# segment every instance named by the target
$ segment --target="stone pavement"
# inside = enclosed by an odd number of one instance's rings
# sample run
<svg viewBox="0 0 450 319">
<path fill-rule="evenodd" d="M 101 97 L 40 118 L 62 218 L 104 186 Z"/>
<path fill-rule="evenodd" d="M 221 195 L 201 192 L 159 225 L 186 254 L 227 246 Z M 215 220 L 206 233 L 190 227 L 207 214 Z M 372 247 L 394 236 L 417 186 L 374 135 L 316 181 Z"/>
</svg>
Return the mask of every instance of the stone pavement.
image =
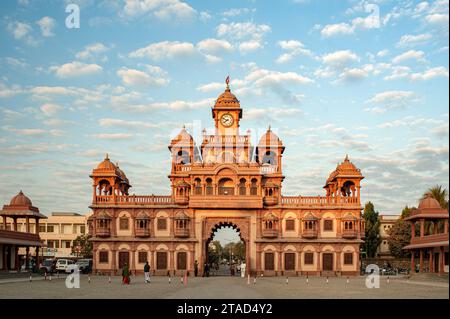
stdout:
<svg viewBox="0 0 450 319">
<path fill-rule="evenodd" d="M 28 281 L 9 283 L 0 283 L 0 298 L 42 298 L 46 299 L 99 298 L 140 298 L 163 299 L 195 299 L 199 298 L 214 299 L 235 299 L 240 298 L 271 299 L 309 299 L 313 298 L 342 299 L 356 298 L 371 299 L 393 299 L 430 298 L 449 299 L 448 283 L 428 281 L 415 282 L 406 278 L 391 278 L 387 284 L 387 277 L 381 277 L 380 288 L 368 289 L 365 285 L 365 277 L 350 277 L 348 284 L 345 277 L 329 278 L 328 284 L 324 277 L 310 277 L 307 284 L 305 277 L 298 277 L 288 278 L 288 284 L 285 277 L 273 277 L 257 278 L 255 285 L 252 278 L 248 285 L 247 278 L 229 277 L 189 278 L 186 286 L 181 283 L 179 278 L 172 278 L 170 285 L 167 277 L 152 277 L 151 284 L 144 284 L 143 276 L 133 277 L 130 286 L 122 286 L 120 277 L 113 277 L 110 284 L 107 276 L 92 276 L 89 284 L 87 275 L 82 275 L 79 289 L 67 289 L 63 278 L 50 280 Z"/>
</svg>

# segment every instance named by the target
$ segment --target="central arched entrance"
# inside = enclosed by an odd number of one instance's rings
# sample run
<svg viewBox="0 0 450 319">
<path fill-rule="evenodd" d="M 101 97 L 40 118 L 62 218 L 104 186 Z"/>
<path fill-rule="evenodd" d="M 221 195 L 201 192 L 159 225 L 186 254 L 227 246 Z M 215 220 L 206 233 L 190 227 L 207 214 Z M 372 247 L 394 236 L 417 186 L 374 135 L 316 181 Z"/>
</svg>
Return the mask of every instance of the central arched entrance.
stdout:
<svg viewBox="0 0 450 319">
<path fill-rule="evenodd" d="M 247 218 L 226 218 L 222 219 L 214 218 L 207 218 L 205 224 L 203 246 L 203 265 L 204 271 L 206 263 L 208 265 L 209 275 L 224 276 L 240 276 L 243 269 L 245 276 L 250 271 L 249 256 L 249 240 L 248 231 L 249 227 Z"/>
</svg>

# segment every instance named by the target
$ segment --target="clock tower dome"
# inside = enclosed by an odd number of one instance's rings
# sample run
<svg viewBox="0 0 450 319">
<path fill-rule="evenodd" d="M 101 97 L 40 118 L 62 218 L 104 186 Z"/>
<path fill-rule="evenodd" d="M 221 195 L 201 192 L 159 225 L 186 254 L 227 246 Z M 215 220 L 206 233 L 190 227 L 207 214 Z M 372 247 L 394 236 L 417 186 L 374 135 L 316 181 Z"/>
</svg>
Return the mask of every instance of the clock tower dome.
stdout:
<svg viewBox="0 0 450 319">
<path fill-rule="evenodd" d="M 229 86 L 229 77 L 227 77 L 226 82 L 226 88 L 224 92 L 218 97 L 212 110 L 212 114 L 214 121 L 215 119 L 216 134 L 221 135 L 239 135 L 239 121 L 242 117 L 242 111 L 239 100 L 237 99 L 235 95 L 231 93 Z"/>
</svg>

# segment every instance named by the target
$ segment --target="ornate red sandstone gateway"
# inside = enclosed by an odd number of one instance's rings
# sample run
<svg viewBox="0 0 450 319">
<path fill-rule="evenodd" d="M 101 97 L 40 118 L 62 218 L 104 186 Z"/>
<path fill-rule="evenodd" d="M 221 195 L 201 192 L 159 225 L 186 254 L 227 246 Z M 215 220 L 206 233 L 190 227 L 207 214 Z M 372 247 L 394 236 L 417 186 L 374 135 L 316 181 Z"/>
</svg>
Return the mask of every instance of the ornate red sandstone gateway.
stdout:
<svg viewBox="0 0 450 319">
<path fill-rule="evenodd" d="M 89 221 L 89 231 L 92 236 L 94 255 L 94 272 L 101 273 L 117 272 L 126 262 L 132 271 L 141 272 L 147 260 L 156 275 L 180 275 L 187 271 L 192 275 L 195 259 L 200 264 L 200 274 L 207 259 L 207 248 L 216 230 L 224 226 L 231 226 L 237 229 L 246 247 L 246 270 L 253 275 L 353 275 L 359 273 L 359 249 L 364 233 L 364 224 L 361 218 L 360 181 L 364 178 L 359 170 L 346 158 L 330 175 L 325 184 L 326 196 L 302 197 L 290 197 L 281 195 L 283 177 L 282 166 L 283 143 L 270 129 L 263 135 L 255 148 L 250 143 L 250 135 L 240 135 L 239 127 L 242 111 L 238 99 L 231 93 L 227 82 L 226 91 L 219 96 L 212 110 L 216 130 L 214 135 L 208 135 L 204 132 L 202 144 L 199 148 L 190 134 L 183 128 L 176 138 L 172 140 L 169 147 L 172 157 L 172 169 L 169 177 L 173 194 L 166 196 L 145 196 L 129 195 L 130 184 L 124 172 L 107 157 L 95 168 L 90 176 L 93 180 L 93 201 L 91 207 L 94 213 Z"/>
</svg>

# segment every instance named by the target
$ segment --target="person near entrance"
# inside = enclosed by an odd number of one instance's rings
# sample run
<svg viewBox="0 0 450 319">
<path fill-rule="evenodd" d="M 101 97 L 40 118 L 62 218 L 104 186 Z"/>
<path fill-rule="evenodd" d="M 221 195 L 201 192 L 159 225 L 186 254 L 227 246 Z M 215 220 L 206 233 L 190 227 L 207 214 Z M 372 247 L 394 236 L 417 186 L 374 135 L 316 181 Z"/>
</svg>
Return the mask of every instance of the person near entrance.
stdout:
<svg viewBox="0 0 450 319">
<path fill-rule="evenodd" d="M 204 266 L 204 272 L 203 276 L 209 277 L 209 272 L 210 268 L 208 263 L 205 263 Z"/>
<path fill-rule="evenodd" d="M 144 271 L 145 283 L 150 283 L 150 267 L 148 261 L 147 261 L 144 266 Z"/>
<path fill-rule="evenodd" d="M 243 262 L 241 265 L 241 277 L 245 278 L 243 277 L 245 277 L 246 264 Z"/>
<path fill-rule="evenodd" d="M 123 267 L 122 274 L 122 284 L 130 284 L 130 274 L 129 269 L 127 263 L 125 263 Z"/>
<path fill-rule="evenodd" d="M 198 262 L 199 261 L 195 260 L 194 267 L 194 274 L 196 278 L 198 275 Z"/>
</svg>

